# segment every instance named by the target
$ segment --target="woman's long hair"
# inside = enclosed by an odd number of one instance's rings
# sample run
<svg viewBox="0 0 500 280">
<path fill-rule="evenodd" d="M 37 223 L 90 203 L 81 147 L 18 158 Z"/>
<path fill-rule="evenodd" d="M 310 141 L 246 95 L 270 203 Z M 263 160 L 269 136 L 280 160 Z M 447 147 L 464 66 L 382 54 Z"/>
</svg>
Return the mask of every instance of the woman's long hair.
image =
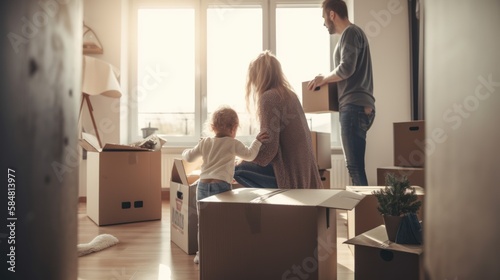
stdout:
<svg viewBox="0 0 500 280">
<path fill-rule="evenodd" d="M 246 99 L 247 109 L 250 113 L 251 103 L 257 112 L 259 112 L 259 100 L 263 93 L 269 90 L 273 89 L 277 91 L 282 100 L 286 100 L 293 94 L 295 94 L 291 86 L 285 76 L 282 70 L 281 65 L 277 58 L 268 50 L 266 50 L 258 55 L 249 65 L 248 72 L 245 97 Z"/>
</svg>

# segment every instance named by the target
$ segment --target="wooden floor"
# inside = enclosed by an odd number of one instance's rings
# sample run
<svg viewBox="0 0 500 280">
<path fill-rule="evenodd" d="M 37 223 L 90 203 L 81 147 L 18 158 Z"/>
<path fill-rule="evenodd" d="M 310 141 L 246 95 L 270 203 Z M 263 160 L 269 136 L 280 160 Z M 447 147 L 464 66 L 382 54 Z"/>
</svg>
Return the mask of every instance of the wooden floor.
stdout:
<svg viewBox="0 0 500 280">
<path fill-rule="evenodd" d="M 115 236 L 121 241 L 116 245 L 99 252 L 83 256 L 78 259 L 78 280 L 97 280 L 101 279 L 112 280 L 195 280 L 199 279 L 199 266 L 193 263 L 193 255 L 188 255 L 170 241 L 170 221 L 169 202 L 165 199 L 162 206 L 162 220 L 98 227 L 86 216 L 86 205 L 83 201 L 79 204 L 78 219 L 78 243 L 88 243 L 97 235 L 107 233 Z M 347 238 L 346 211 L 337 210 L 338 280 L 354 280 L 354 263 L 353 256 L 348 246 L 342 243 Z"/>
</svg>

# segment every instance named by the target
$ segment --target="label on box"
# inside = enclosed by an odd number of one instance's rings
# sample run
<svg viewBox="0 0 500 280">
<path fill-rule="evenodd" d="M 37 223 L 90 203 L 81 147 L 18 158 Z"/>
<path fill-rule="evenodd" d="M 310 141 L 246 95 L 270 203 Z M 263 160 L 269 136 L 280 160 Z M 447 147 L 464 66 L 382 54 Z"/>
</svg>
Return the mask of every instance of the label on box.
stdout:
<svg viewBox="0 0 500 280">
<path fill-rule="evenodd" d="M 184 230 L 184 215 L 181 211 L 182 205 L 182 200 L 180 200 L 181 202 L 181 206 L 180 208 L 177 206 L 172 206 L 171 209 L 172 216 L 171 219 L 173 228 L 177 229 L 178 230 L 183 234 Z"/>
</svg>

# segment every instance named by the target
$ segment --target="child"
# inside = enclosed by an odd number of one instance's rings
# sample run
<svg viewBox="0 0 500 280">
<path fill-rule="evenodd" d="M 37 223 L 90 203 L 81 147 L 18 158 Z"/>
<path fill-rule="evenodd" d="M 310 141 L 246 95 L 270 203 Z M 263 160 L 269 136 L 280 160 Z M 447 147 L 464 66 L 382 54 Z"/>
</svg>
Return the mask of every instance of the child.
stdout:
<svg viewBox="0 0 500 280">
<path fill-rule="evenodd" d="M 201 169 L 200 179 L 197 186 L 197 201 L 212 195 L 231 190 L 231 184 L 233 179 L 235 166 L 235 157 L 237 156 L 244 160 L 251 161 L 256 157 L 263 141 L 267 140 L 268 134 L 264 132 L 259 133 L 249 148 L 235 138 L 239 122 L 237 113 L 232 109 L 228 107 L 222 107 L 213 113 L 210 127 L 216 136 L 203 138 L 199 142 L 194 148 L 184 150 L 182 154 L 183 159 L 189 162 L 191 162 L 202 156 L 203 162 Z M 193 262 L 199 264 L 199 252 L 197 252 Z"/>
</svg>

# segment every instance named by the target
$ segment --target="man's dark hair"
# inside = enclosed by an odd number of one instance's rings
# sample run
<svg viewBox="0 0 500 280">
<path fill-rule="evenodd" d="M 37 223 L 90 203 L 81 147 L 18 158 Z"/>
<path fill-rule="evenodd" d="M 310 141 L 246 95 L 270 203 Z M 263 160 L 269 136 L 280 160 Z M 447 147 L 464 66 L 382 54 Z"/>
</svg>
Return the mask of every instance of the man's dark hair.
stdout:
<svg viewBox="0 0 500 280">
<path fill-rule="evenodd" d="M 348 14 L 347 7 L 345 2 L 341 0 L 324 0 L 322 4 L 323 11 L 328 15 L 329 11 L 333 11 L 339 15 L 342 19 L 344 19 L 348 18 Z"/>
</svg>

